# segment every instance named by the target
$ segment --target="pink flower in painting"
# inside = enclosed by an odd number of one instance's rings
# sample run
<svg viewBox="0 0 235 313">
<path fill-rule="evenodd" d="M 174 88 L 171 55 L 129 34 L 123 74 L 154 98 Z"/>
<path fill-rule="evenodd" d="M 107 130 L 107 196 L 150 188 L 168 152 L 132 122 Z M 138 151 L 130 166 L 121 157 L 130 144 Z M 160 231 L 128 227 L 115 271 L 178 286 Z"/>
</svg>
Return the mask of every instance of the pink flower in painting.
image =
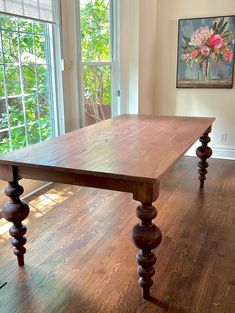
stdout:
<svg viewBox="0 0 235 313">
<path fill-rule="evenodd" d="M 187 63 L 189 66 L 192 62 L 192 56 L 188 53 L 183 54 L 181 55 L 181 59 Z"/>
<path fill-rule="evenodd" d="M 195 57 L 200 53 L 200 49 L 196 50 L 191 51 L 190 55 L 194 58 Z"/>
<path fill-rule="evenodd" d="M 209 47 L 205 46 L 201 48 L 200 51 L 204 56 L 209 56 L 209 55 L 211 51 L 211 49 Z"/>
<path fill-rule="evenodd" d="M 196 46 L 200 47 L 205 46 L 206 43 L 211 36 L 211 33 L 208 27 L 201 27 L 194 32 L 193 33 L 191 39 L 189 43 L 190 46 Z"/>
<path fill-rule="evenodd" d="M 231 61 L 233 54 L 233 52 L 229 49 L 227 49 L 224 54 L 223 57 L 225 61 Z"/>
<path fill-rule="evenodd" d="M 212 34 L 210 38 L 207 43 L 208 46 L 215 49 L 221 48 L 223 44 L 223 40 L 221 36 L 218 34 Z"/>
</svg>

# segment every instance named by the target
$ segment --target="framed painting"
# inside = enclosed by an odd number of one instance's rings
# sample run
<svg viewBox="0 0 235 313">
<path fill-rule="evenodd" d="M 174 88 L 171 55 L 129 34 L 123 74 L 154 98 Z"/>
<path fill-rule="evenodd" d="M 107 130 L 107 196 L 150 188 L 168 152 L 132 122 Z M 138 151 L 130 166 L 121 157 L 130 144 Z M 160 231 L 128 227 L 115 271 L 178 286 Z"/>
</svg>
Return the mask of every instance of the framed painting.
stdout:
<svg viewBox="0 0 235 313">
<path fill-rule="evenodd" d="M 235 35 L 235 15 L 233 16 L 206 17 L 202 18 L 180 19 L 178 22 L 178 42 L 177 65 L 177 71 L 176 88 L 233 88 L 234 55 Z"/>
</svg>

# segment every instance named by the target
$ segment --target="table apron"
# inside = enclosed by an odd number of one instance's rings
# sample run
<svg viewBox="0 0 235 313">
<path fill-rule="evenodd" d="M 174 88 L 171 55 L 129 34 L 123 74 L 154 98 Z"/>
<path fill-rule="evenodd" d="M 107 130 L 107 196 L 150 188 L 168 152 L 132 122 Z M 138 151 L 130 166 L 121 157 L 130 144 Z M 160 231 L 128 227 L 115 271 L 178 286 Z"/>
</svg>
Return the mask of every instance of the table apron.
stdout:
<svg viewBox="0 0 235 313">
<path fill-rule="evenodd" d="M 125 179 L 114 177 L 93 175 L 89 173 L 85 174 L 64 171 L 54 168 L 49 168 L 47 169 L 39 167 L 38 168 L 34 167 L 34 168 L 23 166 L 0 165 L 0 170 L 1 172 L 0 177 L 1 179 L 9 182 L 18 179 L 18 180 L 24 178 L 57 183 L 61 183 L 81 186 L 125 192 L 133 194 L 133 198 L 138 201 L 145 202 L 154 202 L 157 198 L 159 194 L 159 184 L 157 180 L 147 181 L 141 181 L 138 177 L 136 180 L 132 177 Z"/>
</svg>

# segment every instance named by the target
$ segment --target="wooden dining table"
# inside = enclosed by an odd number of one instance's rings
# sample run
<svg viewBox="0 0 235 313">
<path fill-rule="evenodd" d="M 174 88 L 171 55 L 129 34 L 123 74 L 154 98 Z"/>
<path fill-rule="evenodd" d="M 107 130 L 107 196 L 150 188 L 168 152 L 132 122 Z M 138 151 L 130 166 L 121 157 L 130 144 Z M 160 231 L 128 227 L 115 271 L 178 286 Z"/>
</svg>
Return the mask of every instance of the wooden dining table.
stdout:
<svg viewBox="0 0 235 313">
<path fill-rule="evenodd" d="M 204 117 L 182 117 L 129 115 L 125 114 L 96 124 L 73 131 L 61 136 L 52 138 L 44 142 L 2 155 L 0 159 L 0 179 L 9 182 L 4 192 L 11 200 L 3 207 L 2 212 L 4 218 L 14 224 L 9 230 L 14 248 L 14 253 L 17 257 L 19 266 L 24 266 L 24 259 L 26 238 L 25 236 L 27 229 L 22 223 L 29 213 L 29 205 L 20 198 L 23 193 L 23 188 L 18 181 L 23 178 L 98 188 L 131 193 L 134 200 L 139 202 L 136 213 L 141 222 L 133 227 L 132 236 L 134 243 L 140 250 L 137 255 L 139 283 L 143 290 L 143 297 L 147 299 L 150 295 L 150 288 L 153 284 L 154 266 L 156 259 L 153 250 L 158 247 L 162 239 L 162 234 L 159 228 L 152 221 L 157 215 L 157 210 L 153 204 L 158 198 L 161 178 L 185 153 L 199 138 L 200 143 L 196 151 L 199 161 L 198 166 L 200 184 L 198 188 L 203 188 L 208 166 L 207 160 L 212 154 L 212 150 L 208 145 L 210 140 L 209 135 L 214 118 Z"/>
</svg>

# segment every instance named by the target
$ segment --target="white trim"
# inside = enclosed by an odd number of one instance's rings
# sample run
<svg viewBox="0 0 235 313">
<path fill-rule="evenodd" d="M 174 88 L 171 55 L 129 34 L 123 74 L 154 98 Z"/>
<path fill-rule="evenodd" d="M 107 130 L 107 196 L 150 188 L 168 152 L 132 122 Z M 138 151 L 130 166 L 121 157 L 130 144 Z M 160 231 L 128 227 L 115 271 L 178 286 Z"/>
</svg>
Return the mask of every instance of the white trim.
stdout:
<svg viewBox="0 0 235 313">
<path fill-rule="evenodd" d="M 129 82 L 128 65 L 129 61 L 128 48 L 128 29 L 127 25 L 129 10 L 129 2 L 125 0 L 120 0 L 120 18 L 119 29 L 120 37 L 119 41 L 120 45 L 119 47 L 120 51 L 120 104 L 121 102 L 120 108 L 120 112 L 121 114 L 126 113 L 128 113 L 129 109 Z"/>
<path fill-rule="evenodd" d="M 36 193 L 42 191 L 46 188 L 49 187 L 49 186 L 55 184 L 52 182 L 47 182 L 49 183 L 43 182 L 39 182 L 42 184 L 37 188 L 35 188 L 31 191 L 22 196 L 21 199 L 26 200 L 28 200 L 26 199 L 32 196 Z"/>
<path fill-rule="evenodd" d="M 235 146 L 214 146 L 210 145 L 210 148 L 211 146 L 213 152 L 212 157 L 212 158 L 227 159 L 231 160 L 235 160 Z M 196 154 L 195 152 L 198 146 L 200 146 L 200 143 L 196 144 L 194 144 L 186 153 L 185 155 L 190 156 L 196 156 Z"/>
<path fill-rule="evenodd" d="M 85 125 L 85 99 L 83 90 L 84 90 L 83 72 L 82 55 L 82 45 L 81 38 L 80 33 L 81 35 L 80 16 L 80 0 L 76 0 L 78 1 L 75 1 L 75 6 L 76 18 L 75 16 L 76 30 L 77 50 L 77 71 L 78 91 L 78 96 L 79 116 L 79 127 L 84 127 Z"/>
<path fill-rule="evenodd" d="M 111 68 L 111 115 L 112 117 L 116 116 L 120 114 L 120 98 L 119 94 L 120 88 L 120 55 L 119 51 L 120 47 L 120 35 L 118 29 L 119 29 L 120 15 L 120 5 L 119 1 L 115 1 L 113 0 L 111 1 L 110 2 L 110 28 L 111 60 L 112 61 Z"/>
<path fill-rule="evenodd" d="M 62 67 L 61 60 L 62 56 L 61 47 L 61 11 L 60 4 L 57 0 L 54 6 L 54 10 L 55 18 L 57 23 L 50 27 L 50 41 L 52 76 L 53 84 L 52 82 L 53 90 L 54 110 L 55 136 L 61 135 L 65 133 L 64 107 L 63 95 L 62 74 Z"/>
</svg>

